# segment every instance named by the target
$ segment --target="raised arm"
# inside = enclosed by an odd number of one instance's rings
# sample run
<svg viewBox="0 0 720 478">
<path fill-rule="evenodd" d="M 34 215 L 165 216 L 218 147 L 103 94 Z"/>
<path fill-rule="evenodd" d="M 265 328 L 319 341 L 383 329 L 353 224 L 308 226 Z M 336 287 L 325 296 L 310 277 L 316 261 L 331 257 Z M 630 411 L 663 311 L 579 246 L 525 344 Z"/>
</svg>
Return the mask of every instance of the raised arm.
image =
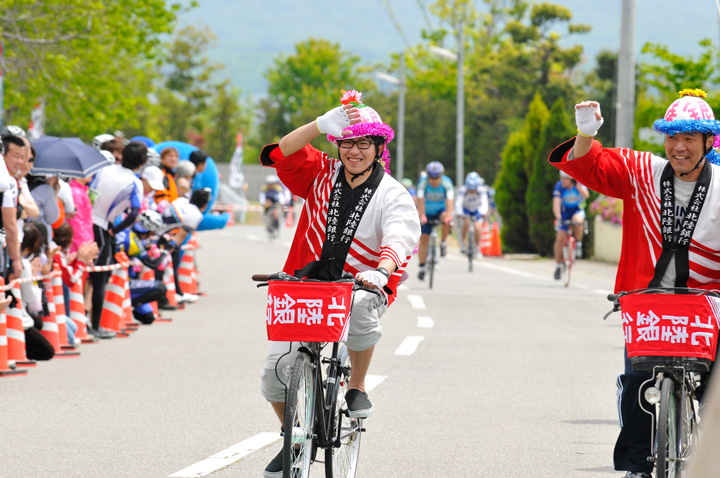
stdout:
<svg viewBox="0 0 720 478">
<path fill-rule="evenodd" d="M 584 101 L 575 106 L 576 123 L 578 128 L 578 134 L 573 149 L 573 158 L 582 157 L 590 151 L 593 139 L 602 125 L 604 121 L 600 111 L 600 104 L 595 101 Z"/>
<path fill-rule="evenodd" d="M 316 120 L 298 128 L 284 136 L 279 143 L 280 150 L 284 156 L 288 156 L 300 150 L 321 134 L 330 134 L 333 136 L 340 137 L 351 132 L 345 129 L 351 125 L 360 122 L 360 115 L 356 107 L 349 104 L 334 108 L 316 119 Z"/>
</svg>

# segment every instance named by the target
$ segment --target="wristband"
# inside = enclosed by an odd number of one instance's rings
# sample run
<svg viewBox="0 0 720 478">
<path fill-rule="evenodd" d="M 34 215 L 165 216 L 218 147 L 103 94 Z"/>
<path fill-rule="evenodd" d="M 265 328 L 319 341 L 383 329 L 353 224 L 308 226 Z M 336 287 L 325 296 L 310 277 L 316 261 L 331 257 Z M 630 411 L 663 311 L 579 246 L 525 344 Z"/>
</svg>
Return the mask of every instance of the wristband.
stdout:
<svg viewBox="0 0 720 478">
<path fill-rule="evenodd" d="M 388 270 L 383 267 L 379 267 L 375 269 L 382 274 L 389 280 L 390 276 L 390 274 Z"/>
<path fill-rule="evenodd" d="M 589 138 L 594 138 L 594 136 L 589 135 L 582 133 L 578 128 L 577 131 L 578 135 Z"/>
</svg>

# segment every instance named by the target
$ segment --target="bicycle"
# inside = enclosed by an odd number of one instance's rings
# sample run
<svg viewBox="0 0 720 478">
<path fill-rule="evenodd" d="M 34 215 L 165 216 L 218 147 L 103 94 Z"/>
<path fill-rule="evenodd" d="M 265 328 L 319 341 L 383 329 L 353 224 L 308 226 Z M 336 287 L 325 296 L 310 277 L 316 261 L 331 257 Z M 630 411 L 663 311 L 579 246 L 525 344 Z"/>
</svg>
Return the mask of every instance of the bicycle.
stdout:
<svg viewBox="0 0 720 478">
<path fill-rule="evenodd" d="M 428 220 L 427 224 L 432 228 L 431 231 L 428 247 L 428 254 L 426 263 L 428 270 L 428 278 L 429 288 L 432 289 L 433 285 L 434 273 L 435 267 L 438 261 L 439 254 L 438 251 L 438 236 L 436 226 L 443 224 L 439 219 L 435 219 L 431 220 Z"/>
<path fill-rule="evenodd" d="M 325 449 L 324 461 L 326 478 L 351 478 L 355 476 L 358 464 L 361 435 L 365 430 L 362 425 L 362 418 L 350 418 L 344 399 L 351 371 L 348 361 L 348 351 L 341 341 L 346 332 L 355 291 L 361 288 L 358 282 L 350 276 L 337 281 L 329 282 L 313 280 L 300 280 L 283 272 L 269 275 L 253 274 L 253 280 L 264 282 L 257 287 L 268 285 L 271 299 L 274 286 L 282 294 L 286 287 L 301 287 L 305 292 L 286 292 L 296 303 L 300 302 L 294 293 L 306 298 L 302 301 L 327 301 L 329 310 L 339 310 L 338 299 L 342 304 L 349 303 L 345 318 L 335 316 L 334 329 L 300 330 L 296 328 L 281 327 L 273 301 L 268 303 L 268 334 L 270 340 L 302 342 L 287 384 L 283 433 L 283 478 L 303 478 L 309 475 L 310 465 L 316 461 L 318 450 Z M 330 355 L 322 355 L 327 344 L 332 344 Z"/>
<path fill-rule="evenodd" d="M 717 321 L 713 308 L 720 305 L 720 296 L 717 292 L 700 289 L 672 288 L 653 288 L 612 294 L 607 297 L 614 304 L 613 308 L 605 317 L 618 310 L 622 310 L 627 352 L 635 372 L 650 372 L 652 377 L 641 385 L 640 392 L 654 409 L 647 410 L 639 396 L 638 401 L 642 409 L 653 417 L 651 432 L 653 446 L 652 455 L 647 460 L 655 464 L 657 478 L 680 478 L 686 473 L 692 450 L 698 439 L 698 417 L 695 392 L 708 372 L 715 355 L 714 345 L 718 336 Z M 687 334 L 693 339 L 686 341 L 648 340 L 650 331 L 646 328 L 659 324 L 663 319 L 673 326 L 662 334 Z M 708 323 L 702 322 L 698 317 L 708 317 Z M 690 322 L 691 316 L 695 318 L 695 322 Z"/>
<path fill-rule="evenodd" d="M 574 235 L 573 229 L 575 225 L 572 220 L 563 220 L 561 229 L 565 231 L 566 235 L 563 245 L 563 263 L 561 280 L 564 282 L 564 286 L 568 288 L 570 281 L 572 267 L 577 257 L 577 241 Z M 583 223 L 584 229 L 584 234 L 588 234 L 587 225 L 587 221 Z"/>
<path fill-rule="evenodd" d="M 263 217 L 263 221 L 265 225 L 268 236 L 268 240 L 272 243 L 279 235 L 280 222 L 279 219 L 282 208 L 276 203 L 272 203 L 266 210 Z"/>
</svg>

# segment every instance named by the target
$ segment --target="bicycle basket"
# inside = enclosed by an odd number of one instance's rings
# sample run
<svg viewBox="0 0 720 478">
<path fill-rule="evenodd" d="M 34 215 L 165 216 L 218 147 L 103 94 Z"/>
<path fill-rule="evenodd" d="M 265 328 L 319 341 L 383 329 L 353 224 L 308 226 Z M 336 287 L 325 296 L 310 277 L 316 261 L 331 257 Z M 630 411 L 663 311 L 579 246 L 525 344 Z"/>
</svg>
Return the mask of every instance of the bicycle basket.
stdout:
<svg viewBox="0 0 720 478">
<path fill-rule="evenodd" d="M 353 282 L 301 282 L 276 280 L 268 282 L 268 294 L 266 316 L 268 339 L 274 341 L 331 342 L 339 342 L 346 338 L 351 307 Z"/>
<path fill-rule="evenodd" d="M 631 294 L 620 297 L 625 343 L 628 355 L 634 366 L 651 367 L 653 363 L 683 363 L 678 357 L 687 358 L 686 362 L 697 362 L 697 359 L 715 360 L 718 332 L 718 320 L 720 313 L 720 298 L 703 295 L 669 294 Z"/>
</svg>

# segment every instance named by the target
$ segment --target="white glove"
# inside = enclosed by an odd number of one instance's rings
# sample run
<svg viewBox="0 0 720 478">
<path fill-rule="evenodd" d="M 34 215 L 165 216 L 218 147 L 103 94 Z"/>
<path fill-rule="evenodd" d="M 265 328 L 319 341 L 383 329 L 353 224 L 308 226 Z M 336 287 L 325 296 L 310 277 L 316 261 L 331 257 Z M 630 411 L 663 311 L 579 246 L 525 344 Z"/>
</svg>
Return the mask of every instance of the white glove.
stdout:
<svg viewBox="0 0 720 478">
<path fill-rule="evenodd" d="M 341 105 L 327 112 L 316 119 L 316 124 L 319 131 L 324 134 L 329 134 L 338 138 L 343 136 L 342 131 L 350 127 L 350 120 L 345 109 Z"/>
<path fill-rule="evenodd" d="M 386 286 L 388 282 L 388 278 L 382 273 L 376 270 L 369 270 L 357 274 L 356 279 L 366 285 L 374 286 L 380 289 Z"/>
<path fill-rule="evenodd" d="M 588 137 L 592 137 L 596 136 L 599 129 L 604 122 L 604 118 L 597 120 L 595 112 L 600 113 L 600 107 L 599 103 L 593 102 L 584 102 L 576 105 L 575 114 L 577 127 L 580 134 Z"/>
</svg>

